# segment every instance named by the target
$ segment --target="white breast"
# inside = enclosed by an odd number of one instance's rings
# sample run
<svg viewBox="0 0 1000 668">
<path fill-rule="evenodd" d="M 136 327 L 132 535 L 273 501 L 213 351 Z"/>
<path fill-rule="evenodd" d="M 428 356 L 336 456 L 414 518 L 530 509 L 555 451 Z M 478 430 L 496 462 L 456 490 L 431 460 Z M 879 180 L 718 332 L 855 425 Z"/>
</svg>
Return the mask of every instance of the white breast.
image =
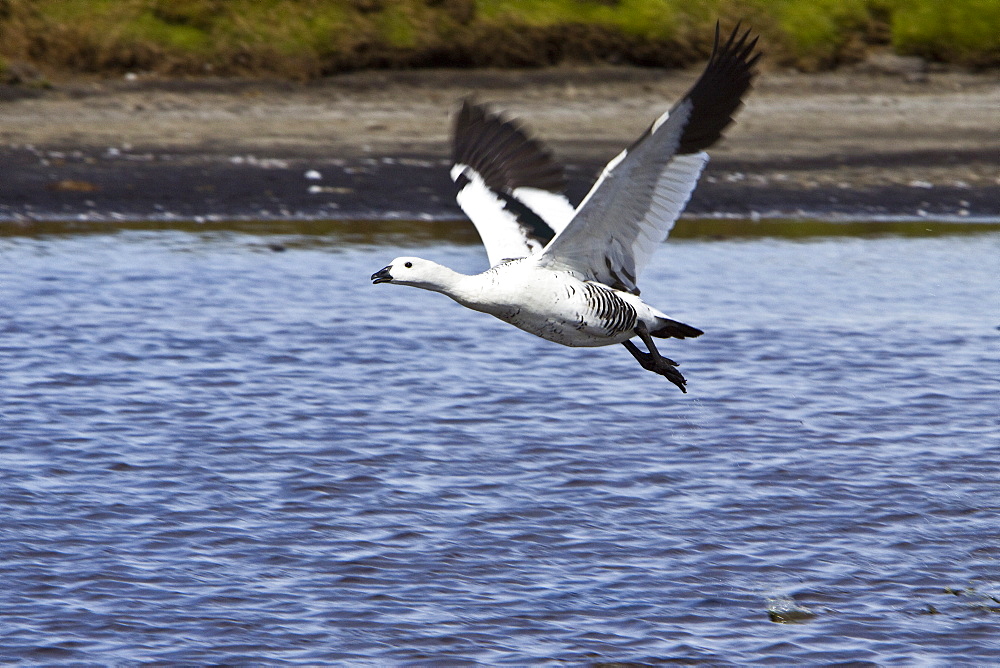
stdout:
<svg viewBox="0 0 1000 668">
<path fill-rule="evenodd" d="M 466 306 L 487 313 L 542 338 L 568 346 L 581 347 L 603 346 L 621 342 L 633 337 L 638 312 L 632 301 L 642 304 L 630 295 L 624 295 L 607 287 L 581 280 L 571 273 L 540 268 L 529 258 L 498 265 L 486 272 L 470 278 L 478 284 L 478 290 L 470 291 L 476 296 L 471 300 L 459 300 Z"/>
</svg>

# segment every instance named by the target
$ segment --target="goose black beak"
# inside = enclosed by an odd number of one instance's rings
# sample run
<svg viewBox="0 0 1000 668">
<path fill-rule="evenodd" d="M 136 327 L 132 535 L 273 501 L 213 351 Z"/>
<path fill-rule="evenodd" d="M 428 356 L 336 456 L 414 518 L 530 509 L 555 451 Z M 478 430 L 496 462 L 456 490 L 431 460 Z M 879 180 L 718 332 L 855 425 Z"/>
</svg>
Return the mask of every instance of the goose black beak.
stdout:
<svg viewBox="0 0 1000 668">
<path fill-rule="evenodd" d="M 391 282 L 393 278 L 390 273 L 391 265 L 389 265 L 380 270 L 372 275 L 371 278 L 374 284 L 382 283 L 387 282 Z"/>
</svg>

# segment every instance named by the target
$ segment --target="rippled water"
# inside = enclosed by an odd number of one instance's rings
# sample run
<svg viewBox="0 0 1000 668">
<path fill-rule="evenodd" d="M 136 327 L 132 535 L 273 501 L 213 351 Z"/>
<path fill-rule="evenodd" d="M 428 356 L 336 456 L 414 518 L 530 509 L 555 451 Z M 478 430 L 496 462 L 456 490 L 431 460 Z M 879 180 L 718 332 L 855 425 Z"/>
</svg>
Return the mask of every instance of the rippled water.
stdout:
<svg viewBox="0 0 1000 668">
<path fill-rule="evenodd" d="M 0 509 L 0 661 L 37 663 L 88 662 L 598 663 L 608 661 L 979 663 L 1000 661 L 1000 235 L 689 239 L 664 246 L 641 283 L 650 302 L 707 332 L 704 338 L 664 344 L 689 378 L 689 395 L 639 367 L 622 347 L 576 351 L 542 341 L 429 292 L 369 284 L 368 276 L 405 249 L 470 272 L 483 267 L 485 254 L 473 244 L 404 236 L 376 245 L 348 235 L 161 231 L 0 237 Z"/>
</svg>

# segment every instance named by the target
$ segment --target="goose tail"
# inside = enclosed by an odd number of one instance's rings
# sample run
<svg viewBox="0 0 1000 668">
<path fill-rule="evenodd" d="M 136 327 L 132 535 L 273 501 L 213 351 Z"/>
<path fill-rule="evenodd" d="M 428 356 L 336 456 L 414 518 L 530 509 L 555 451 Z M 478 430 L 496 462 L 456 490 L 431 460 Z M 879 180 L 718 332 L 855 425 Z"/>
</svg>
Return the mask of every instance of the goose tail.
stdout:
<svg viewBox="0 0 1000 668">
<path fill-rule="evenodd" d="M 650 334 L 655 337 L 660 338 L 676 338 L 681 339 L 701 336 L 704 332 L 698 328 L 664 317 L 657 316 L 655 327 L 650 328 Z"/>
</svg>

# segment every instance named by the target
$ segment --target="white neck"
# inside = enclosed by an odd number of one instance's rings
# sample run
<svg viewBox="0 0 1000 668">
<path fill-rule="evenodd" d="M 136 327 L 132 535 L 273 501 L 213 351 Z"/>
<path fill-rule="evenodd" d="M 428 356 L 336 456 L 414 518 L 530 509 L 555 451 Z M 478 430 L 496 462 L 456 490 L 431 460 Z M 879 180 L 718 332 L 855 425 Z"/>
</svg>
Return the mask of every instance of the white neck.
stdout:
<svg viewBox="0 0 1000 668">
<path fill-rule="evenodd" d="M 449 268 L 439 264 L 428 262 L 427 270 L 419 281 L 399 281 L 400 284 L 407 285 L 441 293 L 464 305 L 469 305 L 474 303 L 480 291 L 475 283 L 475 277 L 459 273 Z"/>
</svg>

